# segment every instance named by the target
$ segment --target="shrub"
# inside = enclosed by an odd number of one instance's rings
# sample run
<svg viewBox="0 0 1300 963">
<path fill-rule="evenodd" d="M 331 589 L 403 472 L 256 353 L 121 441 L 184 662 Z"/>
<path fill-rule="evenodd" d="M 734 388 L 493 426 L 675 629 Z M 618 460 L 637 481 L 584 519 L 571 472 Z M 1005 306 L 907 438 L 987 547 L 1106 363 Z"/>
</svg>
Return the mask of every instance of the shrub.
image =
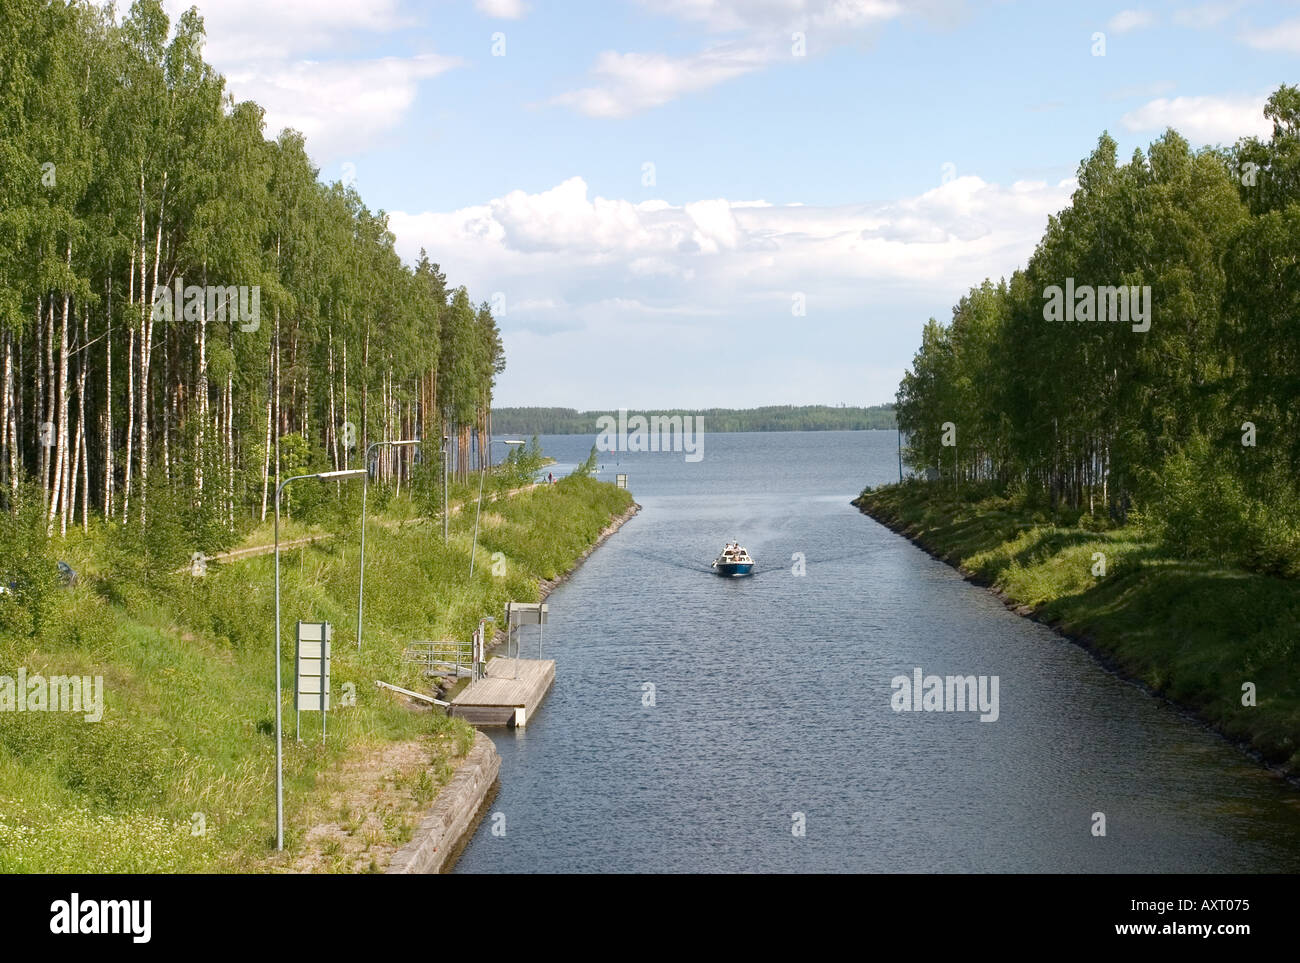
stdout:
<svg viewBox="0 0 1300 963">
<path fill-rule="evenodd" d="M 40 633 L 49 619 L 60 585 L 57 575 L 56 560 L 51 551 L 40 491 L 34 485 L 21 488 L 6 512 L 0 513 L 0 632 L 22 637 Z"/>
<path fill-rule="evenodd" d="M 1186 449 L 1165 459 L 1159 477 L 1157 493 L 1135 520 L 1170 551 L 1184 557 L 1202 557 L 1223 563 L 1234 563 L 1260 573 L 1292 576 L 1300 574 L 1300 544 L 1292 486 L 1281 481 L 1271 487 L 1270 496 L 1262 497 L 1249 493 L 1239 474 L 1217 457 L 1207 439 L 1197 437 Z"/>
</svg>

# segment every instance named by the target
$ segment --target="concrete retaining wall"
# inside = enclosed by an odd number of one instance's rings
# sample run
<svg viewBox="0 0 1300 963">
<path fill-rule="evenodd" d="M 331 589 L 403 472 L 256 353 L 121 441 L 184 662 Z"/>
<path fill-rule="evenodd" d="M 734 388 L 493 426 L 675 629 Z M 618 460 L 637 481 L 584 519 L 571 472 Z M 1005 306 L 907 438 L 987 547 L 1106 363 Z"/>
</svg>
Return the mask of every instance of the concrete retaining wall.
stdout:
<svg viewBox="0 0 1300 963">
<path fill-rule="evenodd" d="M 429 812 L 417 828 L 413 837 L 392 859 L 387 872 L 394 874 L 432 874 L 450 871 L 476 826 L 479 813 L 489 799 L 499 773 L 501 760 L 491 740 L 481 732 L 476 732 L 474 744 L 451 780 L 437 795 Z"/>
</svg>

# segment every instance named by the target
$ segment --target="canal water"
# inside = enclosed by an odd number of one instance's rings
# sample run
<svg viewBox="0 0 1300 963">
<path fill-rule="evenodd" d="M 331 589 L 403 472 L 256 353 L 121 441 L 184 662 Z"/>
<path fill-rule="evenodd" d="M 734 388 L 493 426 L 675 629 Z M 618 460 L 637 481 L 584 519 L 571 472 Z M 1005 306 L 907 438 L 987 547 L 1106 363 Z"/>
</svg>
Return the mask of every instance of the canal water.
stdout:
<svg viewBox="0 0 1300 963">
<path fill-rule="evenodd" d="M 1038 624 L 1012 614 L 990 594 L 848 505 L 862 487 L 898 479 L 894 432 L 708 433 L 701 460 L 688 463 L 682 453 L 603 453 L 602 479 L 623 471 L 642 510 L 551 595 L 544 656 L 557 660 L 556 686 L 524 731 L 488 730 L 503 758 L 499 793 L 457 866 L 457 872 L 862 872 L 1294 872 L 1300 870 L 1300 793 L 1266 773 L 1225 741 L 1097 665 L 1085 652 Z M 894 712 L 892 678 L 923 674 L 998 677 L 998 719 L 983 723 L 975 712 Z M 725 542 L 739 540 L 758 561 L 754 578 L 725 581 L 710 574 L 709 563 Z M 560 472 L 585 458 L 594 438 L 560 435 L 541 439 Z M 523 656 L 535 655 L 536 627 L 524 629 Z M 1093 836 L 1094 813 L 1105 815 L 1105 836 Z"/>
</svg>

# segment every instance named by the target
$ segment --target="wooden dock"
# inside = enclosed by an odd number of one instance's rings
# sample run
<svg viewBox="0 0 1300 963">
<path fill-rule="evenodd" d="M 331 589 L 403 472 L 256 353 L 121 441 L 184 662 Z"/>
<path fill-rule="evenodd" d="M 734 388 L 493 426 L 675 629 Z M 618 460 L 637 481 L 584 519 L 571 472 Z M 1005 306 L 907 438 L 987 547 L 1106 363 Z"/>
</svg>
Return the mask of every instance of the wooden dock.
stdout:
<svg viewBox="0 0 1300 963">
<path fill-rule="evenodd" d="M 494 657 L 487 663 L 484 678 L 470 684 L 450 701 L 449 714 L 477 726 L 505 725 L 521 727 L 525 726 L 553 684 L 555 676 L 555 660 L 530 660 Z"/>
</svg>

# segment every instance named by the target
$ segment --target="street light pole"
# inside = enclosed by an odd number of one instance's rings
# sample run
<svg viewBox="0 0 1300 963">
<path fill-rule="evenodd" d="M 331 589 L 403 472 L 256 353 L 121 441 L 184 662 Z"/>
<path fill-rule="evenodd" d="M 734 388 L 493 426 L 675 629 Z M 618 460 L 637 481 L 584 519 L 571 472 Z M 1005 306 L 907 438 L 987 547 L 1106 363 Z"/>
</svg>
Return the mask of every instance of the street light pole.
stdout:
<svg viewBox="0 0 1300 963">
<path fill-rule="evenodd" d="M 444 545 L 448 544 L 449 532 L 449 491 L 448 487 L 449 441 L 449 436 L 444 435 L 442 451 L 444 492 L 443 513 Z"/>
<path fill-rule="evenodd" d="M 276 850 L 283 850 L 283 790 L 281 640 L 280 564 L 279 543 L 280 497 L 285 487 L 293 481 L 311 478 L 326 480 L 344 480 L 365 474 L 365 470 L 342 470 L 321 473 L 292 476 L 278 482 L 275 493 L 275 509 L 274 532 L 275 554 L 274 562 L 275 602 L 275 679 L 276 689 L 275 712 L 276 760 Z"/>
<path fill-rule="evenodd" d="M 366 449 L 363 462 L 364 479 L 363 484 L 363 498 L 361 510 L 361 533 L 357 631 L 357 651 L 361 651 L 363 601 L 364 595 L 364 567 L 366 504 L 368 488 L 370 457 L 372 451 L 381 446 L 411 446 L 421 444 L 417 438 L 391 441 L 378 441 L 370 444 Z"/>
<path fill-rule="evenodd" d="M 474 535 L 471 550 L 471 561 L 469 573 L 471 579 L 473 575 L 477 538 L 483 493 L 483 487 L 486 471 L 484 463 L 484 452 L 480 451 L 480 487 L 475 520 Z M 506 445 L 517 446 L 526 444 L 521 440 L 491 440 L 486 449 L 490 453 L 491 445 L 498 443 Z"/>
</svg>

